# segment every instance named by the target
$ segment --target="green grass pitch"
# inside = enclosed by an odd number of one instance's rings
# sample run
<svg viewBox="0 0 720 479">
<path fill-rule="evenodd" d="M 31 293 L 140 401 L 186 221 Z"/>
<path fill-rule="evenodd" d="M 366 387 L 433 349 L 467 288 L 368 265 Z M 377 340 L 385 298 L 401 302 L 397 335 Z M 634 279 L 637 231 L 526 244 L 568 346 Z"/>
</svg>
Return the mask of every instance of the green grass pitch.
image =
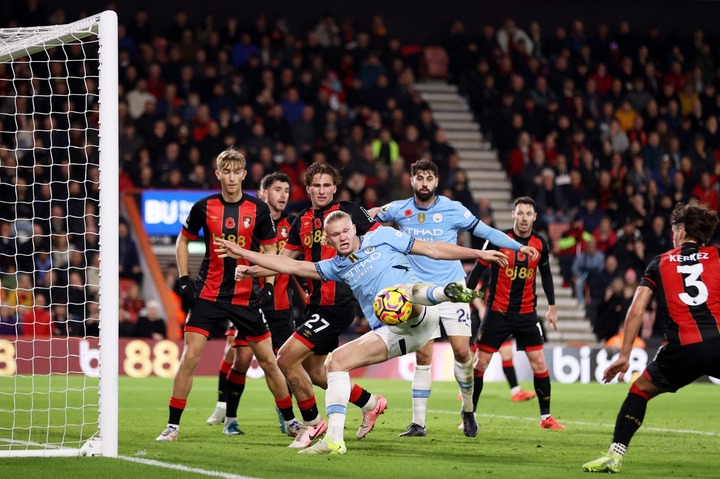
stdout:
<svg viewBox="0 0 720 479">
<path fill-rule="evenodd" d="M 361 412 L 349 404 L 346 432 L 347 455 L 341 456 L 306 456 L 286 447 L 292 440 L 279 432 L 274 404 L 263 380 L 248 380 L 238 416 L 243 436 L 223 436 L 220 427 L 204 424 L 215 405 L 216 378 L 197 377 L 182 422 L 178 443 L 157 443 L 154 439 L 164 429 L 172 380 L 156 378 L 136 379 L 120 378 L 119 449 L 122 459 L 96 458 L 50 458 L 0 459 L 2 478 L 167 478 L 206 477 L 282 479 L 293 478 L 424 478 L 527 477 L 538 478 L 593 477 L 580 471 L 581 465 L 607 451 L 616 415 L 627 392 L 627 385 L 574 384 L 566 385 L 553 383 L 552 413 L 568 429 L 564 431 L 539 430 L 537 400 L 512 404 L 506 383 L 486 383 L 478 408 L 479 435 L 467 439 L 457 427 L 460 421 L 456 384 L 435 382 L 428 407 L 428 436 L 424 438 L 397 438 L 411 420 L 410 382 L 386 380 L 363 380 L 359 384 L 388 398 L 389 407 L 365 441 L 355 440 Z M 694 384 L 677 393 L 660 396 L 650 402 L 644 424 L 632 442 L 621 473 L 623 477 L 718 477 L 717 454 L 720 449 L 720 413 L 718 409 L 718 385 Z M 316 392 L 321 412 L 325 406 L 322 391 Z M 10 379 L 0 378 L 0 391 L 5 392 Z M 33 395 L 18 394 L 18 400 L 28 401 Z"/>
</svg>

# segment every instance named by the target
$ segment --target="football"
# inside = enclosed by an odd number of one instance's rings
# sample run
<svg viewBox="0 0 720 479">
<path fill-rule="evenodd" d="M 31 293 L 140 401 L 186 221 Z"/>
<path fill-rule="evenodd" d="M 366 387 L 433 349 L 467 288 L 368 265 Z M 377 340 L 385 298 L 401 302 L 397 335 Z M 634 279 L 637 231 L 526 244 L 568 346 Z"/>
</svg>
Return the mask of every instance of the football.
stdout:
<svg viewBox="0 0 720 479">
<path fill-rule="evenodd" d="M 409 297 L 406 292 L 396 287 L 389 287 L 380 291 L 376 296 L 373 305 L 374 313 L 381 322 L 387 325 L 395 325 L 406 322 L 410 318 L 412 311 L 412 304 Z"/>
</svg>

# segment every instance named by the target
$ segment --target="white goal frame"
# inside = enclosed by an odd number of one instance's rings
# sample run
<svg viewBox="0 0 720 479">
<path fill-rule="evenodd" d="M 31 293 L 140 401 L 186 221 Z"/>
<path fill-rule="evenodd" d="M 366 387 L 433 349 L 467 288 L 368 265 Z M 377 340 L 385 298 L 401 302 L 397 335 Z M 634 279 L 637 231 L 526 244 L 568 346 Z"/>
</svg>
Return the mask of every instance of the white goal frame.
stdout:
<svg viewBox="0 0 720 479">
<path fill-rule="evenodd" d="M 100 318 L 99 349 L 99 361 L 100 375 L 98 392 L 99 430 L 79 448 L 61 447 L 30 448 L 5 451 L 0 451 L 0 457 L 62 457 L 86 455 L 118 456 L 118 287 L 118 232 L 119 210 L 118 179 L 119 122 L 118 115 L 118 15 L 113 11 L 106 11 L 69 24 L 42 27 L 0 29 L 3 38 L 0 42 L 0 63 L 10 63 L 41 51 L 71 43 L 88 36 L 97 35 L 99 68 L 98 92 L 99 96 L 99 202 L 100 206 L 99 223 L 100 292 L 99 297 Z"/>
</svg>

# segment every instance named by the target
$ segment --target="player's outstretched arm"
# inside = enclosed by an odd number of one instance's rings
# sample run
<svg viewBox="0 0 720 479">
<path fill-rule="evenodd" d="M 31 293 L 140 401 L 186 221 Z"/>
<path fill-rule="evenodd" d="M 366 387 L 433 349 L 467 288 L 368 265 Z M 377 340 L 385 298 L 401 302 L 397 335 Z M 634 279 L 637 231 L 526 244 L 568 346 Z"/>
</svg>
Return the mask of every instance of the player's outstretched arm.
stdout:
<svg viewBox="0 0 720 479">
<path fill-rule="evenodd" d="M 247 277 L 264 277 L 273 276 L 278 273 L 273 270 L 255 265 L 253 266 L 245 266 L 242 272 L 241 278 L 236 277 L 236 280 L 241 280 Z M 289 250 L 287 248 L 283 248 L 279 254 L 295 259 L 299 256 L 300 252 L 299 251 Z M 238 270 L 236 268 L 236 273 Z"/>
<path fill-rule="evenodd" d="M 535 261 L 539 256 L 539 253 L 537 249 L 531 246 L 521 244 L 510 237 L 501 231 L 486 224 L 483 221 L 479 220 L 472 232 L 474 236 L 484 239 L 496 246 L 502 248 L 506 248 L 521 252 L 529 256 Z"/>
<path fill-rule="evenodd" d="M 481 259 L 487 262 L 491 262 L 496 263 L 502 266 L 507 266 L 507 255 L 498 251 L 485 251 L 472 249 L 444 242 L 427 242 L 420 240 L 416 240 L 413 245 L 410 253 L 422 255 L 435 259 L 449 260 L 474 259 Z"/>
<path fill-rule="evenodd" d="M 653 296 L 653 291 L 646 286 L 638 286 L 626 316 L 624 329 L 623 342 L 618 359 L 615 361 L 605 370 L 603 378 L 604 382 L 610 382 L 615 376 L 619 374 L 618 380 L 622 381 L 625 373 L 629 367 L 629 360 L 633 345 L 642 325 L 643 315 Z"/>
<path fill-rule="evenodd" d="M 230 257 L 236 259 L 243 259 L 257 265 L 274 271 L 280 273 L 293 274 L 314 279 L 321 279 L 316 269 L 314 263 L 303 261 L 299 261 L 283 255 L 278 255 L 264 254 L 245 249 L 234 243 L 217 237 L 214 243 L 216 247 L 216 251 L 220 257 Z"/>
</svg>

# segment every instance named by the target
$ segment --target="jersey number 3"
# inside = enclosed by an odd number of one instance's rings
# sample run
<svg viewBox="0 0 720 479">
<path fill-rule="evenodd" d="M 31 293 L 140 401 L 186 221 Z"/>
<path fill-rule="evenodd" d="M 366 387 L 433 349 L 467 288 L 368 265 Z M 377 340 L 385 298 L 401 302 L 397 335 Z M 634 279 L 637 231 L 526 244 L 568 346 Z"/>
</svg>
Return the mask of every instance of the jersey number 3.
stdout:
<svg viewBox="0 0 720 479">
<path fill-rule="evenodd" d="M 703 265 L 699 263 L 698 264 L 677 266 L 677 272 L 683 275 L 688 275 L 684 277 L 684 283 L 686 292 L 679 294 L 680 300 L 687 305 L 692 306 L 696 306 L 705 303 L 708 298 L 708 290 L 706 286 L 699 277 L 703 271 Z M 693 297 L 687 292 L 690 287 L 696 288 L 697 292 Z"/>
</svg>

